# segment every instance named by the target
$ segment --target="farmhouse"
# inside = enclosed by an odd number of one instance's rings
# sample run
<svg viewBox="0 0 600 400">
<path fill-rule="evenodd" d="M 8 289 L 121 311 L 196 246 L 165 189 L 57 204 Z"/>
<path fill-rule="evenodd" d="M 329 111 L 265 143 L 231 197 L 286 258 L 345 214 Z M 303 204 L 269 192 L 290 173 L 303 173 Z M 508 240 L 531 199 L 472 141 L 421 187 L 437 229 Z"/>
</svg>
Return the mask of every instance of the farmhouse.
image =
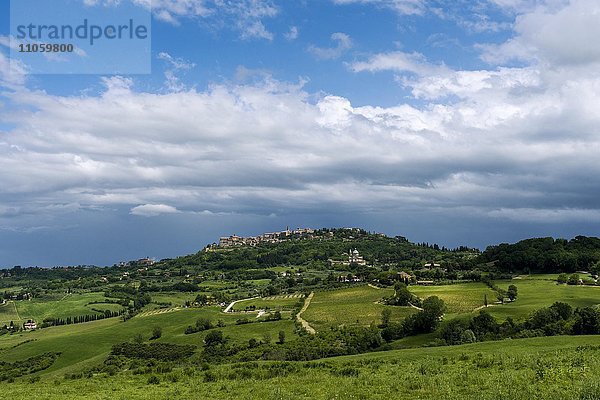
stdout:
<svg viewBox="0 0 600 400">
<path fill-rule="evenodd" d="M 30 319 L 28 321 L 24 323 L 23 328 L 26 330 L 33 330 L 37 329 L 37 325 L 35 321 Z"/>
<path fill-rule="evenodd" d="M 427 263 L 423 266 L 426 268 L 435 268 L 440 267 L 440 264 L 439 263 L 429 262 L 431 263 Z"/>
<path fill-rule="evenodd" d="M 402 282 L 406 284 L 408 284 L 412 279 L 412 275 L 409 274 L 403 271 L 402 271 L 397 274 L 397 279 Z"/>
</svg>

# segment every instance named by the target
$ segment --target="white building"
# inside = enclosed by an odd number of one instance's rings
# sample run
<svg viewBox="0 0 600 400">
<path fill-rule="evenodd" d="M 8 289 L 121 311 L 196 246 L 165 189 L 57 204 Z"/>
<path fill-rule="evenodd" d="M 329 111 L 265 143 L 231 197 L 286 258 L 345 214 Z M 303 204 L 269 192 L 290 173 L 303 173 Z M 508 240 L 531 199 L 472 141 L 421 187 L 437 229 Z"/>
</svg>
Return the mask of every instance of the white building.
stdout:
<svg viewBox="0 0 600 400">
<path fill-rule="evenodd" d="M 349 255 L 348 260 L 349 264 L 357 264 L 362 266 L 366 265 L 366 262 L 357 249 L 355 249 L 349 251 Z"/>
</svg>

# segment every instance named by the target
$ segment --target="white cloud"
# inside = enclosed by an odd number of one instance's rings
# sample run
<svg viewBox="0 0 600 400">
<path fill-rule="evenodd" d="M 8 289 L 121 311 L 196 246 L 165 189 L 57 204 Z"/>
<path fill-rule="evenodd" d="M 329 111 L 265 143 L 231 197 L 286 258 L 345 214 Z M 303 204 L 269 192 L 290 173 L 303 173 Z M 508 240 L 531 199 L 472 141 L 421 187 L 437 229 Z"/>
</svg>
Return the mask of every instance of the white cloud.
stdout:
<svg viewBox="0 0 600 400">
<path fill-rule="evenodd" d="M 215 18 L 225 20 L 224 24 L 228 24 L 227 19 L 231 19 L 239 32 L 242 39 L 260 39 L 273 40 L 274 34 L 267 29 L 264 23 L 264 19 L 273 18 L 279 14 L 279 8 L 270 0 L 214 0 Z"/>
<path fill-rule="evenodd" d="M 166 52 L 160 52 L 157 57 L 157 58 L 166 62 L 170 66 L 164 71 L 165 79 L 165 84 L 168 90 L 172 92 L 177 92 L 185 90 L 187 88 L 185 84 L 182 83 L 178 74 L 185 71 L 195 68 L 196 64 L 187 61 L 181 58 L 175 58 Z"/>
<path fill-rule="evenodd" d="M 596 209 L 550 209 L 516 208 L 514 209 L 505 209 L 491 210 L 487 215 L 499 219 L 508 219 L 516 221 L 524 221 L 547 224 L 551 224 L 569 222 L 600 222 L 600 210 Z"/>
<path fill-rule="evenodd" d="M 424 13 L 426 8 L 426 0 L 332 0 L 337 4 L 341 5 L 354 4 L 368 4 L 388 8 L 405 15 L 420 15 Z"/>
<path fill-rule="evenodd" d="M 430 75 L 446 71 L 448 69 L 442 65 L 434 65 L 427 61 L 425 57 L 419 53 L 408 53 L 400 51 L 394 51 L 394 52 L 375 54 L 365 61 L 357 61 L 348 65 L 353 72 L 362 72 L 366 71 L 371 72 L 387 71 L 404 72 L 412 73 L 418 75 Z"/>
<path fill-rule="evenodd" d="M 491 45 L 483 46 L 484 52 L 483 59 L 491 63 L 499 63 L 513 60 L 530 61 L 535 60 L 542 63 L 549 63 L 556 66 L 577 65 L 600 62 L 600 41 L 597 40 L 600 35 L 600 25 L 598 21 L 600 17 L 600 3 L 595 0 L 573 0 L 567 4 L 557 1 L 551 4 L 543 3 L 530 11 L 517 16 L 514 28 L 515 36 L 506 42 L 499 45 Z"/>
<path fill-rule="evenodd" d="M 244 39 L 259 38 L 265 39 L 270 41 L 273 40 L 274 36 L 270 31 L 268 31 L 262 21 L 256 20 L 246 24 L 242 28 L 242 33 L 241 37 Z"/>
<path fill-rule="evenodd" d="M 0 51 L 0 86 L 11 88 L 19 87 L 25 83 L 27 78 L 28 70 L 27 66 L 19 60 L 11 60 Z"/>
<path fill-rule="evenodd" d="M 160 52 L 157 57 L 158 59 L 166 61 L 175 69 L 188 70 L 194 68 L 195 64 L 187 61 L 181 58 L 176 58 L 172 57 L 169 53 L 165 52 Z"/>
<path fill-rule="evenodd" d="M 299 31 L 298 27 L 294 26 L 292 26 L 288 29 L 290 30 L 284 35 L 286 39 L 291 41 L 297 39 L 299 35 Z"/>
<path fill-rule="evenodd" d="M 149 9 L 151 7 L 156 18 L 169 23 L 178 24 L 178 18 L 192 18 L 205 17 L 209 16 L 214 12 L 211 7 L 209 1 L 205 0 L 132 0 L 133 2 Z"/>
<path fill-rule="evenodd" d="M 404 85 L 412 87 L 414 97 L 433 100 L 451 96 L 474 99 L 493 95 L 502 96 L 510 92 L 534 90 L 540 89 L 541 79 L 538 70 L 530 68 L 500 68 L 496 70 L 450 71 L 435 75 L 427 75 L 415 80 L 403 80 Z"/>
<path fill-rule="evenodd" d="M 152 10 L 154 17 L 159 20 L 174 25 L 180 25 L 182 19 L 200 19 L 205 23 L 217 28 L 235 28 L 243 39 L 261 39 L 272 40 L 274 36 L 264 25 L 263 19 L 275 17 L 279 12 L 278 7 L 270 0 L 130 0 L 135 4 Z M 119 4 L 121 0 L 83 0 L 85 4 L 90 6 Z"/>
<path fill-rule="evenodd" d="M 75 204 L 79 207 L 124 207 L 139 215 L 174 212 L 255 213 L 264 215 L 307 210 L 378 211 L 412 210 L 483 215 L 501 219 L 527 221 L 582 219 L 600 214 L 596 193 L 600 192 L 598 157 L 600 150 L 600 73 L 593 51 L 586 53 L 582 48 L 552 52 L 554 41 L 529 40 L 519 27 L 518 41 L 533 51 L 536 61 L 521 67 L 463 71 L 430 62 L 423 54 L 396 51 L 379 54 L 348 64 L 353 72 L 392 71 L 420 102 L 389 107 L 357 106 L 344 96 L 306 94 L 301 85 L 275 81 L 267 72 L 238 68 L 239 81 L 255 83 L 211 85 L 206 91 L 190 90 L 158 94 L 139 91 L 133 80 L 122 77 L 103 78 L 105 89 L 99 96 L 59 96 L 25 88 L 3 94 L 19 112 L 1 114 L 2 121 L 14 127 L 0 135 L 0 225 L 33 213 L 56 213 L 56 205 Z M 537 8 L 522 19 L 541 17 L 548 23 L 561 21 L 575 9 L 553 11 Z M 190 64 L 164 53 L 158 57 L 176 69 Z M 587 24 L 588 17 L 581 14 L 581 24 Z M 344 44 L 343 35 L 334 40 Z"/>
<path fill-rule="evenodd" d="M 502 9 L 508 12 L 519 14 L 529 12 L 538 6 L 553 7 L 551 8 L 561 7 L 567 4 L 571 0 L 488 0 L 489 2 Z"/>
<path fill-rule="evenodd" d="M 143 204 L 145 205 L 140 205 L 132 208 L 130 212 L 133 215 L 148 217 L 152 217 L 157 216 L 163 214 L 172 214 L 181 212 L 174 207 L 168 205 L 162 204 Z"/>
<path fill-rule="evenodd" d="M 318 47 L 313 45 L 309 46 L 308 51 L 316 57 L 320 59 L 335 59 L 340 57 L 348 50 L 353 46 L 352 40 L 349 35 L 340 32 L 336 32 L 331 35 L 331 40 L 337 43 L 335 47 L 327 48 Z"/>
<path fill-rule="evenodd" d="M 445 77 L 419 76 L 413 84 L 425 97 L 434 99 L 442 95 L 461 95 L 454 104 L 434 103 L 421 108 L 405 105 L 393 107 L 354 106 L 348 99 L 338 96 L 324 96 L 314 104 L 300 87 L 268 79 L 260 84 L 235 86 L 215 85 L 208 90 L 158 94 L 135 91 L 133 81 L 118 77 L 104 79 L 106 90 L 100 97 L 54 96 L 35 91 L 23 91 L 12 99 L 24 106 L 20 113 L 3 117 L 17 126 L 0 140 L 0 182 L 3 210 L 16 210 L 10 219 L 18 218 L 23 207 L 51 214 L 53 204 L 77 203 L 84 207 L 129 206 L 136 215 L 152 215 L 180 210 L 269 214 L 276 210 L 343 209 L 349 211 L 410 209 L 435 210 L 462 207 L 488 215 L 499 209 L 581 210 L 596 209 L 597 175 L 600 171 L 595 159 L 600 150 L 598 76 L 576 82 L 547 76 L 536 70 L 501 69 L 497 71 L 458 71 Z"/>
<path fill-rule="evenodd" d="M 27 79 L 28 71 L 28 67 L 22 62 L 20 60 L 12 59 L 4 54 L 4 49 L 9 50 L 11 46 L 11 41 L 9 37 L 0 35 L 0 87 L 4 86 L 8 88 L 14 89 L 24 85 Z"/>
</svg>

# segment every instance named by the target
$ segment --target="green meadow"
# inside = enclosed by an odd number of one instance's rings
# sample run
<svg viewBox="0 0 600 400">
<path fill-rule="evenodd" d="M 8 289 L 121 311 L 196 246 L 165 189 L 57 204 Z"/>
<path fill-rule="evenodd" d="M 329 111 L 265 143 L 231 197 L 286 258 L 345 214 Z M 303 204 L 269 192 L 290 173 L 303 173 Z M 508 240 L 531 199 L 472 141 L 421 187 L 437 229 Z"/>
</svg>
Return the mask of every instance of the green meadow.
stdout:
<svg viewBox="0 0 600 400">
<path fill-rule="evenodd" d="M 96 314 L 99 312 L 92 309 L 116 311 L 121 310 L 123 307 L 117 304 L 105 303 L 108 299 L 105 297 L 103 292 L 86 292 L 82 293 L 75 293 L 46 296 L 35 298 L 31 300 L 25 300 L 10 302 L 0 307 L 0 325 L 7 324 L 11 321 L 15 323 L 21 323 L 29 319 L 33 319 L 39 323 L 45 319 L 50 317 L 57 318 L 64 318 L 90 314 Z M 16 306 L 16 313 L 14 309 Z"/>
<path fill-rule="evenodd" d="M 195 345 L 199 352 L 203 347 L 205 337 L 214 329 L 188 334 L 183 333 L 200 318 L 207 318 L 215 325 L 220 319 L 225 326 L 218 328 L 231 343 L 246 347 L 250 340 L 275 342 L 282 330 L 288 343 L 298 339 L 296 323 L 290 317 L 290 310 L 305 299 L 300 292 L 241 301 L 233 308 L 240 310 L 250 307 L 288 310 L 279 321 L 260 322 L 255 313 L 237 312 L 223 313 L 221 307 L 183 308 L 184 302 L 193 300 L 198 293 L 161 292 L 152 294 L 152 302 L 131 319 L 114 318 L 0 336 L 0 361 L 15 362 L 49 352 L 61 352 L 50 368 L 17 379 L 12 383 L 0 383 L 0 390 L 15 399 L 35 397 L 46 399 L 175 399 L 179 398 L 242 399 L 494 399 L 600 399 L 600 336 L 563 336 L 476 343 L 458 346 L 428 347 L 438 338 L 438 332 L 405 337 L 384 345 L 382 351 L 303 362 L 260 362 L 179 367 L 156 375 L 156 380 L 149 385 L 149 374 L 137 375 L 125 370 L 113 376 L 100 372 L 87 378 L 65 379 L 66 375 L 77 373 L 103 363 L 116 343 L 131 342 L 138 334 L 148 344 L 153 328 L 160 327 L 163 335 L 154 342 Z M 436 286 L 409 286 L 410 291 L 422 298 L 437 296 L 444 300 L 448 308 L 443 324 L 453 319 L 474 315 L 487 295 L 489 306 L 486 310 L 500 320 L 510 316 L 517 320 L 526 317 L 539 308 L 561 301 L 580 307 L 600 304 L 600 287 L 557 285 L 554 275 L 537 275 L 493 283 L 505 290 L 511 283 L 518 287 L 517 301 L 495 305 L 496 293 L 483 283 L 465 283 Z M 302 317 L 318 332 L 339 326 L 366 326 L 380 323 L 382 310 L 392 310 L 391 321 L 400 321 L 418 310 L 410 307 L 385 306 L 381 299 L 393 295 L 393 289 L 360 285 L 333 290 L 316 290 Z M 118 305 L 97 302 L 106 301 L 102 292 L 88 292 L 6 303 L 0 307 L 0 319 L 4 321 L 28 318 L 63 317 L 91 313 L 91 308 L 106 309 Z M 159 309 L 156 303 L 172 303 L 169 307 Z M 246 318 L 250 323 L 240 324 Z"/>
<path fill-rule="evenodd" d="M 0 305 L 0 325 L 9 324 L 12 320 L 15 324 L 21 322 L 21 318 L 18 313 L 16 303 L 12 301 L 9 301 Z"/>
<path fill-rule="evenodd" d="M 382 298 L 393 295 L 393 289 L 378 289 L 365 285 L 345 289 L 315 292 L 314 296 L 309 306 L 302 316 L 317 331 L 331 327 L 345 325 L 367 325 L 381 323 L 381 312 L 388 307 L 392 312 L 392 319 L 399 320 L 416 311 L 409 307 L 394 307 L 381 304 Z"/>
<path fill-rule="evenodd" d="M 445 303 L 447 307 L 447 313 L 451 316 L 454 314 L 468 313 L 484 305 L 484 297 L 487 296 L 488 304 L 493 304 L 496 300 L 496 293 L 483 283 L 475 282 L 477 283 L 466 283 L 437 286 L 409 286 L 410 291 L 422 299 L 432 296 L 436 296 L 442 299 Z"/>
<path fill-rule="evenodd" d="M 491 314 L 500 319 L 505 319 L 510 316 L 514 319 L 525 317 L 540 308 L 549 306 L 558 301 L 569 303 L 573 307 L 584 307 L 600 304 L 600 287 L 596 286 L 574 286 L 563 284 L 559 284 L 551 278 L 556 276 L 543 275 L 545 276 L 524 276 L 519 279 L 513 279 L 509 281 L 496 281 L 495 283 L 501 288 L 505 289 L 511 284 L 516 285 L 518 289 L 518 296 L 515 302 L 493 307 L 489 307 L 488 310 Z"/>
<path fill-rule="evenodd" d="M 101 362 L 109 353 L 112 345 L 133 339 L 135 335 L 140 334 L 147 340 L 150 336 L 153 328 L 159 326 L 163 331 L 162 337 L 157 341 L 181 344 L 190 344 L 202 347 L 203 339 L 207 332 L 203 332 L 187 335 L 183 333 L 188 325 L 194 325 L 198 318 L 209 318 L 215 325 L 220 318 L 227 325 L 220 329 L 231 341 L 246 344 L 251 337 L 262 341 L 266 333 L 276 340 L 279 331 L 284 330 L 289 340 L 293 340 L 294 323 L 290 319 L 271 322 L 256 322 L 236 326 L 236 321 L 245 316 L 235 313 L 223 314 L 218 307 L 197 308 L 156 311 L 149 311 L 124 322 L 119 317 L 85 323 L 47 328 L 30 332 L 0 336 L 0 352 L 3 361 L 11 362 L 24 359 L 47 352 L 62 352 L 54 365 L 43 373 L 55 376 L 61 376 Z"/>
<path fill-rule="evenodd" d="M 37 382 L 20 381 L 10 384 L 0 384 L 3 393 L 10 391 L 10 399 L 141 399 L 150 400 L 198 398 L 221 399 L 379 399 L 384 400 L 396 398 L 413 399 L 512 399 L 516 400 L 543 399 L 557 400 L 598 399 L 600 394 L 600 336 L 583 337 L 556 337 L 512 340 L 436 348 L 401 350 L 340 357 L 320 361 L 291 363 L 259 362 L 212 366 L 204 370 L 177 370 L 158 376 L 154 384 L 150 384 L 147 376 L 123 373 L 115 376 L 99 374 L 87 379 L 65 380 L 50 375 Z"/>
<path fill-rule="evenodd" d="M 235 310 L 244 310 L 245 308 L 254 306 L 257 310 L 262 309 L 268 309 L 273 310 L 282 309 L 293 309 L 298 303 L 303 301 L 303 295 L 299 293 L 294 294 L 273 296 L 241 301 L 237 302 L 234 307 Z"/>
<path fill-rule="evenodd" d="M 186 301 L 193 302 L 198 294 L 199 293 L 174 292 L 162 292 L 158 293 L 152 293 L 152 303 L 170 303 L 172 307 L 183 306 L 185 305 Z"/>
</svg>

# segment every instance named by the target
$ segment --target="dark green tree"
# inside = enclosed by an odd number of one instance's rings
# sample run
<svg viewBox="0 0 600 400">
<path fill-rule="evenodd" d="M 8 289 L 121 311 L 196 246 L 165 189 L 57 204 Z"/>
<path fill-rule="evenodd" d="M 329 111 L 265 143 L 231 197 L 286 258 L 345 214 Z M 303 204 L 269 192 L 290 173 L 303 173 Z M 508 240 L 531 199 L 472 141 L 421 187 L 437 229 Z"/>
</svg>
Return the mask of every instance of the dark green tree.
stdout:
<svg viewBox="0 0 600 400">
<path fill-rule="evenodd" d="M 150 339 L 153 340 L 160 338 L 162 335 L 162 328 L 159 326 L 155 326 L 152 330 L 152 334 Z"/>
<path fill-rule="evenodd" d="M 388 326 L 390 322 L 392 313 L 390 309 L 389 308 L 385 308 L 381 313 L 381 322 L 382 320 L 381 326 L 384 327 Z"/>
<path fill-rule="evenodd" d="M 569 285 L 578 285 L 579 283 L 580 278 L 578 274 L 574 273 L 569 276 L 567 283 Z"/>
<path fill-rule="evenodd" d="M 513 301 L 517 298 L 518 290 L 517 292 L 517 287 L 514 285 L 509 285 L 508 289 L 506 293 L 508 298 L 512 301 Z"/>
<path fill-rule="evenodd" d="M 213 330 L 206 335 L 204 339 L 204 343 L 205 347 L 213 347 L 219 345 L 221 345 L 225 343 L 225 339 L 222 331 L 218 330 Z"/>
<path fill-rule="evenodd" d="M 564 320 L 567 320 L 571 318 L 572 314 L 572 308 L 569 304 L 562 302 L 556 302 L 549 308 L 554 311 L 555 311 L 560 318 Z"/>
<path fill-rule="evenodd" d="M 575 319 L 573 327 L 573 333 L 577 335 L 594 335 L 600 333 L 600 313 L 591 307 L 584 307 L 576 310 L 574 314 Z"/>
</svg>

